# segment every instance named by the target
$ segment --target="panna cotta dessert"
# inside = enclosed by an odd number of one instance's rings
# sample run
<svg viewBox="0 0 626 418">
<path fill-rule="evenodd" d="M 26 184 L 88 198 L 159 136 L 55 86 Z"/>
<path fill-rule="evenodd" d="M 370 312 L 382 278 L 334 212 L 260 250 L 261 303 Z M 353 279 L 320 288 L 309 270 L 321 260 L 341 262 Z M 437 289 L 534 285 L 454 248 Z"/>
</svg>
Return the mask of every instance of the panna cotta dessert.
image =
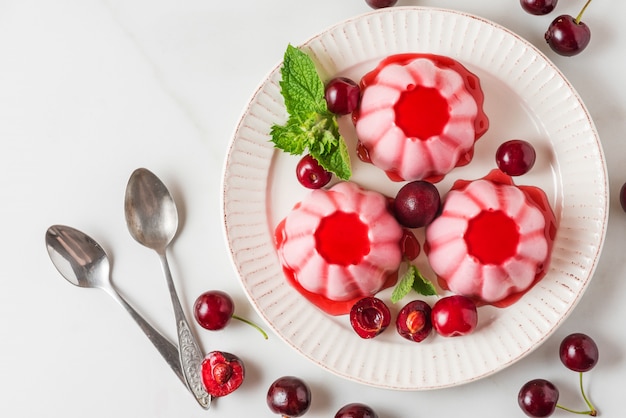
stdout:
<svg viewBox="0 0 626 418">
<path fill-rule="evenodd" d="M 385 171 L 391 180 L 398 181 L 428 180 L 438 181 L 455 167 L 467 164 L 473 156 L 474 144 L 488 129 L 489 121 L 483 110 L 484 97 L 479 78 L 454 59 L 438 55 L 410 53 L 387 57 L 372 71 L 364 76 L 361 81 L 362 95 L 360 105 L 353 115 L 359 146 L 358 156 Z"/>
<path fill-rule="evenodd" d="M 357 300 L 377 293 L 384 288 L 394 285 L 397 280 L 397 272 L 402 260 L 401 241 L 403 230 L 388 209 L 388 199 L 380 193 L 363 189 L 353 182 L 341 182 L 327 190 L 321 189 L 314 190 L 295 206 L 275 230 L 277 252 L 287 279 L 296 289 L 319 308 L 332 315 L 346 314 Z"/>
<path fill-rule="evenodd" d="M 426 228 L 426 240 L 425 249 L 430 264 L 442 287 L 455 293 L 470 297 L 479 303 L 503 307 L 512 304 L 546 274 L 556 231 L 556 220 L 543 190 L 532 186 L 516 186 L 510 177 L 498 170 L 494 170 L 484 178 L 472 181 L 457 181 L 445 197 L 441 215 Z"/>
</svg>

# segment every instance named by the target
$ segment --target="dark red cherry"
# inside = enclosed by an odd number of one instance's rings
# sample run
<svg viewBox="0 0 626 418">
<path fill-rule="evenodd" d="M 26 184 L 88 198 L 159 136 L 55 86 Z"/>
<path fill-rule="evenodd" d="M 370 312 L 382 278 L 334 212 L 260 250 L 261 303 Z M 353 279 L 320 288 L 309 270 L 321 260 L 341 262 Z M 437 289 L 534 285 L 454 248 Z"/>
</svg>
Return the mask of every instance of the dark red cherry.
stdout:
<svg viewBox="0 0 626 418">
<path fill-rule="evenodd" d="M 349 78 L 343 77 L 338 77 L 330 80 L 325 87 L 325 98 L 327 105 L 329 111 L 338 115 L 345 115 L 353 112 L 358 106 L 360 98 L 360 88 L 358 84 Z"/>
<path fill-rule="evenodd" d="M 578 21 L 570 15 L 562 15 L 553 20 L 545 34 L 545 40 L 554 52 L 564 56 L 573 56 L 578 54 L 584 50 L 590 42 L 591 34 L 590 28 L 583 21 Z"/>
<path fill-rule="evenodd" d="M 285 376 L 276 380 L 271 384 L 267 394 L 266 400 L 269 408 L 273 412 L 281 415 L 285 418 L 299 417 L 305 414 L 309 408 L 311 403 L 311 392 L 309 386 L 302 380 L 293 376 Z"/>
<path fill-rule="evenodd" d="M 599 350 L 594 340 L 586 334 L 580 333 L 573 333 L 564 338 L 560 345 L 559 351 L 560 359 L 565 366 L 571 370 L 579 372 L 586 372 L 592 369 L 596 364 L 599 358 Z"/>
<path fill-rule="evenodd" d="M 527 12 L 534 15 L 545 15 L 553 11 L 557 4 L 558 0 L 520 0 L 520 3 L 523 9 Z"/>
<path fill-rule="evenodd" d="M 375 9 L 384 8 L 394 6 L 397 2 L 397 0 L 366 0 L 366 3 L 371 7 Z"/>
<path fill-rule="evenodd" d="M 377 414 L 372 408 L 367 405 L 360 403 L 351 403 L 344 406 L 338 410 L 334 417 L 335 418 L 378 418 Z"/>
<path fill-rule="evenodd" d="M 559 391 L 551 382 L 544 379 L 534 379 L 523 385 L 518 394 L 518 403 L 523 412 L 528 416 L 538 418 L 551 416 L 556 408 L 559 396 Z"/>
<path fill-rule="evenodd" d="M 318 189 L 323 187 L 330 182 L 332 178 L 332 174 L 324 169 L 315 158 L 308 154 L 307 154 L 298 162 L 296 169 L 296 175 L 299 182 L 305 187 L 311 189 Z"/>
<path fill-rule="evenodd" d="M 517 176 L 525 174 L 533 167 L 536 159 L 536 153 L 534 147 L 526 141 L 518 139 L 503 142 L 498 148 L 496 152 L 496 163 L 499 169 L 510 176 Z"/>
</svg>

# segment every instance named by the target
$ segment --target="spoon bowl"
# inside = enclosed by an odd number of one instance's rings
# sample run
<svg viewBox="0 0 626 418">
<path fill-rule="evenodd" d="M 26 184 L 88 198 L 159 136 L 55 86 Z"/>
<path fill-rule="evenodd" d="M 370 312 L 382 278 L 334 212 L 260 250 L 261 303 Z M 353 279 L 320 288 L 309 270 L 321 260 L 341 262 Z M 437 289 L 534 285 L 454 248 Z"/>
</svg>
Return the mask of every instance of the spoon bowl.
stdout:
<svg viewBox="0 0 626 418">
<path fill-rule="evenodd" d="M 125 193 L 125 212 L 128 229 L 134 239 L 141 244 L 160 253 L 164 252 L 175 236 L 178 228 L 178 214 L 175 202 L 169 191 L 159 178 L 147 169 L 139 168 L 133 172 Z"/>
<path fill-rule="evenodd" d="M 110 264 L 109 259 L 105 251 L 94 239 L 82 232 L 72 227 L 61 225 L 55 225 L 48 228 L 45 238 L 47 250 L 51 260 L 56 268 L 67 281 L 74 285 L 84 288 L 99 288 L 105 291 L 126 309 L 163 357 L 181 381 L 185 382 L 180 365 L 178 348 L 155 329 L 117 292 L 110 279 Z"/>
<path fill-rule="evenodd" d="M 71 227 L 56 225 L 48 229 L 46 235 L 46 244 L 49 256 L 57 269 L 65 279 L 73 285 L 85 288 L 96 288 L 107 289 L 111 284 L 109 280 L 110 274 L 110 264 L 109 259 L 105 251 L 97 242 L 87 235 Z"/>
</svg>

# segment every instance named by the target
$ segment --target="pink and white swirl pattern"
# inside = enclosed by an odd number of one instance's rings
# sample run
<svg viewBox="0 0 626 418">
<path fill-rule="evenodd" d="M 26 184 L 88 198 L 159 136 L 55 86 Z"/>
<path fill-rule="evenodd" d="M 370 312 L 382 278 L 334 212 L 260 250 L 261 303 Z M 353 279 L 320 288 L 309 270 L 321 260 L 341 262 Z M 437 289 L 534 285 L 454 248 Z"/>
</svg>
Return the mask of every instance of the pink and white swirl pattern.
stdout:
<svg viewBox="0 0 626 418">
<path fill-rule="evenodd" d="M 303 199 L 285 218 L 282 244 L 278 249 L 279 256 L 284 266 L 294 271 L 295 278 L 304 289 L 335 301 L 349 300 L 361 296 L 370 296 L 378 292 L 384 285 L 388 275 L 398 269 L 402 256 L 399 243 L 402 235 L 402 229 L 387 209 L 387 201 L 384 196 L 376 192 L 364 190 L 352 182 L 342 182 L 327 190 L 314 190 Z M 342 265 L 329 262 L 319 253 L 316 243 L 315 233 L 323 219 L 338 211 L 357 214 L 362 222 L 367 226 L 370 251 L 356 264 Z"/>
<path fill-rule="evenodd" d="M 473 96 L 466 90 L 462 77 L 454 70 L 439 67 L 429 58 L 417 58 L 405 64 L 394 63 L 388 65 L 379 72 L 374 83 L 366 87 L 363 92 L 356 129 L 358 139 L 367 149 L 372 163 L 386 172 L 391 172 L 406 180 L 415 180 L 446 174 L 454 168 L 461 157 L 472 150 L 475 140 L 474 120 L 478 113 L 478 106 Z M 427 138 L 419 138 L 409 137 L 396 123 L 395 105 L 409 86 L 419 86 L 437 89 L 448 104 L 449 118 L 441 133 Z"/>
<path fill-rule="evenodd" d="M 444 280 L 451 291 L 490 303 L 498 302 L 508 296 L 525 290 L 532 285 L 538 272 L 547 260 L 549 255 L 549 246 L 544 233 L 545 217 L 535 205 L 530 203 L 523 192 L 515 186 L 495 183 L 487 180 L 472 181 L 464 190 L 451 190 L 446 197 L 442 214 L 426 229 L 426 237 L 429 247 L 428 259 L 433 270 L 440 278 Z M 515 221 L 519 234 L 519 240 L 515 253 L 500 264 L 483 263 L 469 252 L 465 236 L 469 222 L 483 211 L 497 211 L 499 210 Z"/>
</svg>

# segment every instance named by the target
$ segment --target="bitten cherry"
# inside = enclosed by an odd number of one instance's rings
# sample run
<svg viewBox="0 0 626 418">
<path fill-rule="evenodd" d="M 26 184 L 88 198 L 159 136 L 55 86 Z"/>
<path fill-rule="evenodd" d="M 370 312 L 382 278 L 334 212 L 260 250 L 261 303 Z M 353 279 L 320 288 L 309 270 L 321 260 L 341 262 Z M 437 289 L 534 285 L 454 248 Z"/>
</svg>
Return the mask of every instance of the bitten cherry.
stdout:
<svg viewBox="0 0 626 418">
<path fill-rule="evenodd" d="M 389 325 L 391 321 L 391 314 L 389 309 L 383 301 L 374 297 L 365 297 L 356 302 L 351 309 L 349 316 L 351 326 L 360 337 L 364 339 L 370 339 L 375 337 L 384 331 Z"/>
<path fill-rule="evenodd" d="M 238 388 L 243 382 L 245 375 L 245 370 L 243 362 L 236 356 L 227 352 L 217 351 L 213 351 L 207 354 L 201 365 L 201 380 L 208 393 L 215 397 L 220 397 L 228 395 Z"/>
</svg>

